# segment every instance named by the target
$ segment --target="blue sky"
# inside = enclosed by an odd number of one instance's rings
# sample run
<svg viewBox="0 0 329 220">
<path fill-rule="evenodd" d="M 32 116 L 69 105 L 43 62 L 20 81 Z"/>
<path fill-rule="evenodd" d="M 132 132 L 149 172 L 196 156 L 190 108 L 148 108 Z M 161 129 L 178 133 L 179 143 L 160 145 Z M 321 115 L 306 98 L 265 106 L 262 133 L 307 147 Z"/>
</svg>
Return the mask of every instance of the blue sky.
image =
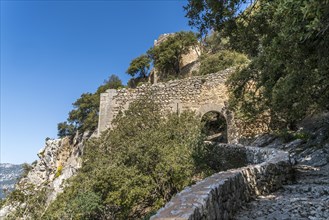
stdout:
<svg viewBox="0 0 329 220">
<path fill-rule="evenodd" d="M 1 1 L 1 153 L 0 162 L 20 163 L 33 161 L 37 159 L 36 153 L 44 146 L 45 137 L 56 138 L 57 134 L 57 123 L 65 121 L 74 101 L 84 92 L 94 92 L 99 85 L 112 74 L 117 74 L 125 84 L 129 78 L 125 72 L 131 60 L 143 53 L 150 47 L 160 34 L 174 32 L 182 30 L 190 30 L 182 8 L 186 1 L 86 1 Z"/>
</svg>

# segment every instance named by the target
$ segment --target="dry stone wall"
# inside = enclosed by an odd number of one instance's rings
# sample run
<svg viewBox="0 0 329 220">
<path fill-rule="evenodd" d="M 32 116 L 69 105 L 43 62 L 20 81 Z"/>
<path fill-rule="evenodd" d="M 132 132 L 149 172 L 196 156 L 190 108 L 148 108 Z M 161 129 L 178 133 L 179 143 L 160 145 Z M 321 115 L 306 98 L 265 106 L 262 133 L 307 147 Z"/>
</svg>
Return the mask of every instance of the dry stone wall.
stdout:
<svg viewBox="0 0 329 220">
<path fill-rule="evenodd" d="M 236 211 L 246 202 L 258 195 L 266 194 L 281 187 L 283 183 L 291 179 L 292 175 L 292 168 L 289 156 L 287 152 L 267 148 L 245 147 L 234 145 L 221 145 L 224 147 L 229 147 L 234 151 L 243 148 L 250 163 L 258 163 L 258 164 L 224 172 L 220 172 L 205 179 L 190 187 L 188 187 L 178 194 L 152 217 L 151 220 L 192 220 L 233 219 Z"/>
<path fill-rule="evenodd" d="M 149 84 L 145 84 L 135 89 L 108 90 L 104 93 L 101 94 L 99 124 L 98 130 L 99 134 L 106 129 L 111 127 L 111 122 L 119 112 L 128 109 L 130 103 L 137 99 L 137 98 L 146 94 L 151 94 L 163 107 L 163 109 L 171 112 L 181 112 L 185 110 L 190 110 L 194 111 L 198 114 L 202 115 L 210 111 L 215 111 L 221 113 L 226 119 L 228 130 L 228 136 L 229 142 L 234 142 L 237 136 L 236 127 L 234 123 L 232 113 L 228 110 L 227 102 L 228 98 L 227 89 L 225 82 L 229 74 L 231 74 L 235 69 L 229 69 L 216 73 L 203 76 L 197 76 L 179 80 L 171 81 L 165 83 Z"/>
</svg>

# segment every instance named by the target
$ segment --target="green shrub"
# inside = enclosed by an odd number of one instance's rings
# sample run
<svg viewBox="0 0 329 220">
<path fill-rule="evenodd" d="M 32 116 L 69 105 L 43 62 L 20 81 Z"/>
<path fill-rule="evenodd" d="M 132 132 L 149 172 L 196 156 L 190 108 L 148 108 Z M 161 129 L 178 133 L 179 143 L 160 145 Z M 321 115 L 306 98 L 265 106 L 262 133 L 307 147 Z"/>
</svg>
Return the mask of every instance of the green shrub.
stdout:
<svg viewBox="0 0 329 220">
<path fill-rule="evenodd" d="M 61 165 L 60 164 L 57 168 L 55 175 L 55 178 L 59 177 L 62 173 L 63 166 Z"/>
<path fill-rule="evenodd" d="M 308 140 L 310 138 L 310 134 L 309 134 L 305 132 L 297 132 L 293 134 L 294 138 L 295 139 Z"/>
<path fill-rule="evenodd" d="M 180 115 L 174 114 L 161 114 L 161 106 L 153 102 L 152 97 L 148 96 L 131 103 L 129 109 L 114 120 L 115 129 L 107 131 L 98 139 L 92 139 L 85 145 L 82 167 L 66 188 L 49 207 L 45 217 L 52 219 L 63 219 L 67 218 L 78 219 L 137 219 L 144 218 L 164 205 L 173 195 L 181 190 L 186 186 L 193 183 L 193 178 L 197 173 L 192 155 L 197 146 L 202 145 L 201 126 L 200 118 L 196 117 L 193 112 L 184 112 Z"/>
<path fill-rule="evenodd" d="M 309 134 L 305 132 L 298 131 L 296 132 L 286 129 L 280 129 L 282 130 L 278 130 L 275 134 L 282 139 L 284 143 L 288 143 L 289 142 L 297 139 L 306 140 L 310 138 L 310 134 Z"/>
<path fill-rule="evenodd" d="M 36 160 L 34 160 L 31 165 L 34 166 L 36 165 L 38 161 Z"/>
<path fill-rule="evenodd" d="M 127 87 L 130 88 L 136 88 L 136 87 L 141 85 L 145 83 L 147 83 L 147 78 L 137 77 L 135 78 L 131 78 L 127 83 Z"/>
<path fill-rule="evenodd" d="M 145 82 L 138 82 L 137 87 L 141 86 L 147 83 Z"/>
<path fill-rule="evenodd" d="M 20 177 L 18 178 L 21 179 L 27 177 L 28 173 L 32 170 L 32 166 L 31 165 L 27 163 L 23 163 L 22 166 L 23 171 Z"/>
<path fill-rule="evenodd" d="M 212 73 L 215 73 L 219 71 L 224 70 L 230 67 L 231 67 L 248 63 L 248 59 L 246 55 L 233 51 L 226 50 L 222 50 L 214 54 L 206 54 L 201 57 L 201 63 L 199 73 L 199 75 L 204 75 Z"/>
<path fill-rule="evenodd" d="M 3 207 L 6 201 L 6 199 L 0 199 L 0 209 Z"/>
<path fill-rule="evenodd" d="M 241 149 L 232 150 L 230 147 L 223 147 L 217 143 L 210 143 L 203 145 L 199 145 L 197 149 L 195 150 L 193 155 L 196 165 L 200 172 L 204 173 L 203 176 L 208 176 L 214 173 L 227 170 L 245 166 L 247 165 L 247 159 L 245 151 Z"/>
<path fill-rule="evenodd" d="M 24 185 L 20 185 L 20 189 L 16 189 L 10 193 L 6 200 L 6 204 L 12 204 L 15 206 L 15 210 L 6 218 L 7 220 L 26 219 L 34 219 L 38 220 L 45 219 L 47 218 L 43 218 L 43 213 L 45 209 L 46 200 L 47 200 L 48 191 L 44 187 L 40 186 L 38 190 L 35 190 L 35 185 L 29 184 Z M 17 206 L 17 203 L 25 205 Z"/>
</svg>

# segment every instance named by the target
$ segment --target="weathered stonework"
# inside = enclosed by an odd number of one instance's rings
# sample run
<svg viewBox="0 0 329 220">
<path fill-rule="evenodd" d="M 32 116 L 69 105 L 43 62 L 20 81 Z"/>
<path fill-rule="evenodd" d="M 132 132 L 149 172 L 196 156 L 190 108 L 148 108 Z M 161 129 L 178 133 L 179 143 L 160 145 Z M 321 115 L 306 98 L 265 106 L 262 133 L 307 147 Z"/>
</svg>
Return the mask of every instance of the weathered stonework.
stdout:
<svg viewBox="0 0 329 220">
<path fill-rule="evenodd" d="M 149 84 L 143 85 L 134 89 L 108 90 L 100 96 L 100 111 L 98 127 L 99 134 L 106 129 L 111 127 L 111 122 L 119 112 L 128 109 L 130 103 L 137 99 L 137 98 L 146 94 L 150 94 L 163 106 L 164 110 L 172 112 L 181 112 L 185 110 L 190 110 L 194 111 L 201 116 L 210 111 L 215 111 L 221 113 L 226 119 L 228 130 L 228 141 L 233 143 L 237 136 L 236 127 L 233 120 L 233 115 L 227 108 L 227 102 L 228 98 L 227 89 L 225 82 L 229 74 L 232 74 L 233 69 L 229 69 L 216 73 L 203 76 L 197 76 L 179 80 L 171 81 L 165 83 Z"/>
<path fill-rule="evenodd" d="M 258 162 L 258 164 L 218 173 L 207 178 L 190 187 L 187 187 L 177 195 L 151 218 L 151 220 L 192 220 L 233 219 L 235 213 L 244 203 L 249 201 L 253 197 L 266 194 L 279 188 L 288 180 L 292 177 L 292 169 L 289 154 L 283 151 L 267 148 L 245 147 L 234 145 L 220 145 L 223 147 L 230 147 L 233 151 L 237 148 L 245 150 L 249 162 L 253 164 Z"/>
</svg>

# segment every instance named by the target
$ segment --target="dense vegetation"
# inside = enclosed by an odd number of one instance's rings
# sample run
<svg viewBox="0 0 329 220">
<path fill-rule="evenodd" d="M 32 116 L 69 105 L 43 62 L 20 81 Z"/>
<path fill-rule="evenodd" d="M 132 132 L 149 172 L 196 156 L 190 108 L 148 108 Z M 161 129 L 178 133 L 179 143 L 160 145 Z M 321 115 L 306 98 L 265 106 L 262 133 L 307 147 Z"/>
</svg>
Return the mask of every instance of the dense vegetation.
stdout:
<svg viewBox="0 0 329 220">
<path fill-rule="evenodd" d="M 159 77 L 163 79 L 167 78 L 172 75 L 178 77 L 181 71 L 180 67 L 181 59 L 182 55 L 185 54 L 198 43 L 196 35 L 192 32 L 179 32 L 174 34 L 167 37 L 165 41 L 161 42 L 161 44 L 153 47 L 149 49 L 148 53 L 152 59 L 155 67 L 156 67 L 160 74 Z"/>
<path fill-rule="evenodd" d="M 249 61 L 246 55 L 230 50 L 221 50 L 215 53 L 206 53 L 201 56 L 200 63 L 200 68 L 198 74 L 199 75 L 205 75 L 211 73 L 215 73 L 226 69 L 230 67 L 239 66 L 244 65 L 242 64 L 247 64 Z"/>
<path fill-rule="evenodd" d="M 180 115 L 161 112 L 160 106 L 153 101 L 152 97 L 148 96 L 132 103 L 127 111 L 116 118 L 114 124 L 115 128 L 103 134 L 101 138 L 90 140 L 86 146 L 83 158 L 83 165 L 79 173 L 70 181 L 70 185 L 48 209 L 45 218 L 68 219 L 138 219 L 146 216 L 162 206 L 176 193 L 193 182 L 193 177 L 202 175 L 202 170 L 198 169 L 199 165 L 195 161 L 195 151 L 201 152 L 203 148 L 200 119 L 191 112 L 184 112 Z M 203 163 L 203 171 L 207 170 Z"/>
<path fill-rule="evenodd" d="M 216 146 L 204 143 L 204 126 L 199 117 L 193 112 L 184 111 L 180 114 L 164 112 L 163 107 L 156 103 L 152 95 L 147 94 L 130 104 L 128 110 L 118 116 L 113 123 L 114 128 L 103 133 L 100 138 L 92 138 L 85 144 L 82 167 L 77 174 L 67 182 L 67 186 L 61 194 L 48 206 L 44 208 L 49 192 L 46 187 L 35 190 L 33 185 L 23 185 L 10 194 L 7 201 L 13 203 L 27 204 L 17 208 L 8 219 L 28 216 L 35 219 L 146 219 L 167 202 L 175 194 L 185 187 L 206 176 L 222 170 L 245 164 L 242 156 L 234 160 L 235 156 L 218 150 Z M 217 128 L 222 125 L 208 125 Z"/>
<path fill-rule="evenodd" d="M 150 66 L 157 68 L 159 80 L 163 80 L 180 77 L 181 70 L 180 67 L 182 56 L 183 55 L 189 52 L 191 48 L 195 47 L 198 43 L 196 35 L 192 32 L 186 32 L 182 31 L 170 35 L 165 37 L 159 45 L 153 46 L 144 54 L 132 60 L 129 67 L 126 72 L 133 77 L 128 83 L 128 87 L 129 86 L 133 88 L 137 86 L 139 82 L 145 82 L 147 77 L 150 75 Z"/>
<path fill-rule="evenodd" d="M 230 104 L 241 118 L 251 123 L 260 118 L 269 124 L 271 129 L 294 129 L 297 122 L 315 111 L 329 110 L 329 52 L 329 1 L 303 1 L 281 0 L 268 1 L 264 0 L 253 1 L 247 9 L 242 12 L 241 7 L 251 1 L 243 0 L 231 0 L 225 1 L 209 0 L 190 0 L 185 8 L 191 25 L 197 28 L 201 37 L 205 37 L 210 30 L 217 31 L 217 42 L 228 40 L 227 46 L 233 50 L 247 55 L 251 61 L 249 65 L 232 75 L 228 85 L 232 94 Z"/>
<path fill-rule="evenodd" d="M 38 187 L 38 190 L 35 190 L 36 186 L 31 184 L 24 184 L 26 185 L 21 185 L 19 189 L 15 189 L 14 191 L 10 193 L 8 197 L 4 200 L 3 205 L 9 203 L 17 205 L 17 204 L 21 204 L 20 206 L 16 206 L 16 209 L 7 216 L 6 220 L 16 220 L 20 218 L 29 219 L 43 219 L 43 214 L 45 210 L 45 205 L 47 200 L 48 190 L 44 187 Z"/>
</svg>

